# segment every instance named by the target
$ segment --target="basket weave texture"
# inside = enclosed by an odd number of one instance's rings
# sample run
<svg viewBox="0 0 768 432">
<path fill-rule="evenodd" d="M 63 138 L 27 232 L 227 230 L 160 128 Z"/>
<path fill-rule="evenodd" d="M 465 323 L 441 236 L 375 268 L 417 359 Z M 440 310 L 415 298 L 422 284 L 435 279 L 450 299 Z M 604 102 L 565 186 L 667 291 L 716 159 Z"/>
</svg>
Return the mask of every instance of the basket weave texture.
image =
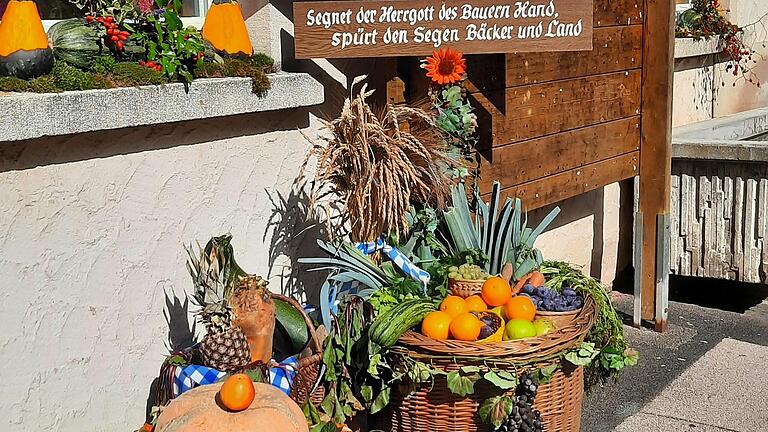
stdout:
<svg viewBox="0 0 768 432">
<path fill-rule="evenodd" d="M 429 364 L 446 372 L 456 371 L 465 366 L 474 365 L 484 368 L 491 364 L 496 370 L 506 370 L 517 374 L 530 367 L 541 367 L 554 362 L 557 354 L 582 342 L 596 319 L 597 309 L 594 301 L 589 297 L 570 325 L 540 337 L 494 343 L 481 343 L 446 340 L 440 341 L 425 337 L 415 332 L 406 332 L 392 351 Z M 394 390 L 388 408 L 376 419 L 377 427 L 385 431 L 412 432 L 460 432 L 490 431 L 491 427 L 481 421 L 478 414 L 479 407 L 487 398 L 499 395 L 502 391 L 481 380 L 475 386 L 475 393 L 462 398 L 451 393 L 444 378 L 440 376 L 433 385 L 421 387 L 408 395 Z M 535 406 L 541 413 L 545 432 L 579 432 L 584 385 L 582 367 L 568 369 L 560 368 L 553 376 L 550 382 L 539 387 Z M 508 394 L 515 394 L 512 389 Z"/>
<path fill-rule="evenodd" d="M 575 311 L 561 312 L 537 311 L 535 318 L 537 319 L 542 318 L 546 318 L 550 320 L 554 323 L 556 327 L 565 327 L 569 326 L 579 313 L 579 310 L 573 310 Z"/>
<path fill-rule="evenodd" d="M 292 383 L 290 396 L 300 407 L 307 399 L 311 399 L 312 403 L 317 406 L 321 403 L 324 397 L 324 389 L 322 385 L 316 385 L 319 378 L 323 354 L 322 346 L 313 323 L 299 303 L 294 299 L 278 294 L 273 293 L 272 296 L 286 302 L 296 309 L 302 316 L 307 326 L 310 336 L 309 347 L 313 355 L 300 359 L 297 366 L 297 372 Z"/>
<path fill-rule="evenodd" d="M 451 279 L 448 282 L 448 288 L 451 294 L 464 298 L 481 293 L 481 290 L 485 280 Z"/>
</svg>

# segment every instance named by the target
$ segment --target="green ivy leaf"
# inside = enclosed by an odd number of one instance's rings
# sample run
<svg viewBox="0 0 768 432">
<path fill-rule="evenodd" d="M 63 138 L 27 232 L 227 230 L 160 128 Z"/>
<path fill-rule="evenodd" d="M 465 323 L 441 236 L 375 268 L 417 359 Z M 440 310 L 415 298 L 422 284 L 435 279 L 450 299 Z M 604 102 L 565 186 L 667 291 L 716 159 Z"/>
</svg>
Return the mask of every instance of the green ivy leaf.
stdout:
<svg viewBox="0 0 768 432">
<path fill-rule="evenodd" d="M 360 393 L 366 403 L 370 403 L 373 398 L 373 388 L 369 385 L 362 385 L 360 388 Z"/>
<path fill-rule="evenodd" d="M 511 397 L 505 396 L 497 396 L 486 400 L 482 403 L 479 409 L 479 416 L 484 423 L 492 425 L 494 429 L 499 429 L 512 411 L 514 403 Z"/>
<path fill-rule="evenodd" d="M 381 354 L 374 354 L 374 355 L 370 357 L 370 362 L 367 371 L 371 376 L 377 378 L 379 377 L 378 370 L 378 366 L 380 363 L 382 359 Z"/>
<path fill-rule="evenodd" d="M 320 416 L 317 410 L 310 400 L 308 399 L 301 407 L 304 414 L 309 424 L 314 425 L 319 424 L 321 421 Z"/>
<path fill-rule="evenodd" d="M 565 354 L 565 359 L 573 364 L 577 366 L 587 366 L 591 364 L 593 359 L 601 352 L 595 348 L 595 344 L 584 342 L 579 348 L 572 350 Z"/>
<path fill-rule="evenodd" d="M 503 390 L 508 390 L 517 387 L 518 383 L 518 378 L 513 374 L 509 372 L 501 370 L 500 371 L 489 370 L 483 377 L 492 384 L 499 388 Z"/>
<path fill-rule="evenodd" d="M 370 410 L 371 414 L 375 414 L 383 409 L 388 405 L 390 400 L 391 388 L 387 386 L 384 386 L 381 391 L 376 397 L 371 406 Z"/>
<path fill-rule="evenodd" d="M 451 392 L 459 396 L 463 397 L 469 394 L 474 394 L 474 384 L 481 377 L 477 374 L 467 375 L 468 376 L 463 375 L 458 371 L 454 371 L 447 374 L 447 386 Z"/>
<path fill-rule="evenodd" d="M 473 366 L 469 365 L 471 366 L 464 366 L 460 368 L 460 372 L 467 374 L 473 373 L 477 373 L 481 372 L 481 368 L 477 366 Z"/>
<path fill-rule="evenodd" d="M 637 363 L 639 358 L 639 354 L 635 349 L 631 348 L 627 348 L 623 353 L 624 357 L 624 361 L 626 366 L 635 366 Z"/>
<path fill-rule="evenodd" d="M 555 373 L 559 368 L 559 364 L 553 364 L 537 369 L 536 374 L 536 378 L 539 384 L 545 384 L 549 383 Z"/>
</svg>

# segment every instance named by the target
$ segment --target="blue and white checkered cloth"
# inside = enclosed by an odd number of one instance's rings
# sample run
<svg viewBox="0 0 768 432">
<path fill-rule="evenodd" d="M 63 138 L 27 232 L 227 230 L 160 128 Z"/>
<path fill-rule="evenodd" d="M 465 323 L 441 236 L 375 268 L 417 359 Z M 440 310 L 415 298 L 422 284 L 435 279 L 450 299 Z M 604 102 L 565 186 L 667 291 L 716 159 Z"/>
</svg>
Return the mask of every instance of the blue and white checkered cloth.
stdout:
<svg viewBox="0 0 768 432">
<path fill-rule="evenodd" d="M 193 388 L 202 385 L 212 384 L 218 381 L 226 375 L 226 373 L 212 368 L 198 365 L 190 365 L 183 367 L 176 367 L 174 371 L 174 381 L 173 390 L 174 398 Z M 276 366 L 269 369 L 269 382 L 287 395 L 290 394 L 292 383 L 296 373 L 298 362 L 297 357 L 293 356 L 282 361 Z"/>
<path fill-rule="evenodd" d="M 404 273 L 420 283 L 425 292 L 430 280 L 430 274 L 412 263 L 404 254 L 397 249 L 387 244 L 382 238 L 377 241 L 366 243 L 358 243 L 357 248 L 365 254 L 371 254 L 376 251 L 380 250 L 386 254 L 392 262 L 400 268 Z"/>
</svg>

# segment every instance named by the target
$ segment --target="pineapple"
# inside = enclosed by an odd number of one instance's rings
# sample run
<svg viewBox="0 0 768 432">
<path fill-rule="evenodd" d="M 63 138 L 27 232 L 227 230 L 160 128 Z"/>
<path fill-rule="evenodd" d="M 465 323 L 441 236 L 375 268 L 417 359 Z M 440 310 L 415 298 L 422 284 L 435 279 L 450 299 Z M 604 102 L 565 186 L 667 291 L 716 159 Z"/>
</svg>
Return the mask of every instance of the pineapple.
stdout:
<svg viewBox="0 0 768 432">
<path fill-rule="evenodd" d="M 200 249 L 199 258 L 194 255 L 190 247 L 186 249 L 189 256 L 187 266 L 194 283 L 193 302 L 200 308 L 197 312 L 197 318 L 206 326 L 207 334 L 200 344 L 200 354 L 205 365 L 222 371 L 231 372 L 242 368 L 251 362 L 251 354 L 248 342 L 242 330 L 233 324 L 234 317 L 230 301 L 232 290 L 232 281 L 240 276 L 232 272 L 240 269 L 233 264 L 231 249 L 228 236 L 214 238 L 207 244 L 205 249 Z"/>
</svg>

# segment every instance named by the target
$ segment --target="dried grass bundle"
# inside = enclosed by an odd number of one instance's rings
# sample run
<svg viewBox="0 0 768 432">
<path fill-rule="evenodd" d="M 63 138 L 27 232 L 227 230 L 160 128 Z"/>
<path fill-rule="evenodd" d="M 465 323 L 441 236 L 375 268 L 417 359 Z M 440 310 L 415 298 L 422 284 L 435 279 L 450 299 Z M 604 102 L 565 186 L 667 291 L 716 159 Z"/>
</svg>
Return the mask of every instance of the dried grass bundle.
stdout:
<svg viewBox="0 0 768 432">
<path fill-rule="evenodd" d="M 345 232 L 345 227 L 339 224 L 341 220 L 328 213 L 334 208 L 344 208 L 351 236 L 354 241 L 372 241 L 387 233 L 398 234 L 407 228 L 406 216 L 412 203 L 421 203 L 442 209 L 450 195 L 451 179 L 450 168 L 457 163 L 448 155 L 448 148 L 431 115 L 424 110 L 407 107 L 389 106 L 380 114 L 375 113 L 365 100 L 374 92 L 367 92 L 365 84 L 357 96 L 352 95 L 346 100 L 339 118 L 324 124 L 331 134 L 322 144 L 315 143 L 305 164 L 313 154 L 318 160 L 310 197 L 312 207 L 325 210 L 331 236 Z M 342 201 L 340 207 L 335 201 Z M 361 81 L 356 79 L 353 86 Z"/>
</svg>

